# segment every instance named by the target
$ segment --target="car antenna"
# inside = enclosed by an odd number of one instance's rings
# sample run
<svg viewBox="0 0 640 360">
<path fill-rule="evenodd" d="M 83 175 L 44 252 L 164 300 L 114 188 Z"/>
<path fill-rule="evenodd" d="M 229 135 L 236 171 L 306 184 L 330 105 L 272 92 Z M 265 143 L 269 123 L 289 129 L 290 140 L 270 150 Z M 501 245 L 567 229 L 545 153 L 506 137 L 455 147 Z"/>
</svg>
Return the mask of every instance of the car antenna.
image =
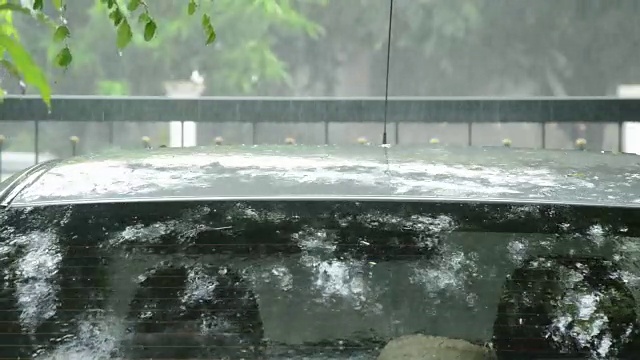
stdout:
<svg viewBox="0 0 640 360">
<path fill-rule="evenodd" d="M 382 145 L 388 145 L 387 138 L 387 126 L 388 104 L 389 83 L 390 65 L 391 46 L 392 24 L 393 14 L 394 0 L 390 0 L 389 12 L 388 31 L 387 57 L 386 62 L 386 75 L 385 86 L 384 109 L 384 120 L 382 141 Z"/>
</svg>

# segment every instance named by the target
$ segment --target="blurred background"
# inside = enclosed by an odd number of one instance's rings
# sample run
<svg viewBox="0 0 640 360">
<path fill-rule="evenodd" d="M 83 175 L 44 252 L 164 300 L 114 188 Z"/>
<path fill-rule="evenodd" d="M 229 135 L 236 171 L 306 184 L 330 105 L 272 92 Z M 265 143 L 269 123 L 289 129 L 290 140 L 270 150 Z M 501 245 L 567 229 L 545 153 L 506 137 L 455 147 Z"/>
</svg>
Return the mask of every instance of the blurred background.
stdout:
<svg viewBox="0 0 640 360">
<path fill-rule="evenodd" d="M 75 60 L 67 70 L 46 65 L 55 95 L 172 96 L 370 97 L 384 96 L 389 0 L 291 0 L 287 1 L 223 0 L 201 2 L 204 11 L 210 13 L 219 38 L 207 47 L 198 18 L 188 17 L 183 1 L 148 1 L 159 27 L 156 38 L 147 44 L 137 32 L 131 46 L 121 53 L 116 49 L 116 32 L 100 0 L 68 0 L 65 17 L 72 34 L 70 45 Z M 396 0 L 394 10 L 389 95 L 419 97 L 513 97 L 636 96 L 635 84 L 639 84 L 640 4 L 637 0 L 604 1 L 600 0 Z M 69 136 L 78 136 L 77 153 L 99 152 L 108 147 L 130 148 L 141 147 L 141 137 L 148 136 L 151 146 L 170 145 L 170 124 L 128 121 L 108 130 L 104 123 L 44 122 L 40 125 L 39 158 L 70 156 Z M 575 124 L 548 124 L 546 148 L 573 148 L 576 138 L 585 138 L 593 149 L 616 150 L 619 140 L 615 124 L 581 124 L 577 118 Z M 324 144 L 322 124 L 275 124 L 255 113 L 261 123 L 256 143 L 283 143 L 288 136 L 298 143 Z M 427 124 L 409 124 L 399 128 L 400 143 L 427 143 L 435 137 L 445 144 L 468 144 L 466 126 L 434 122 Z M 480 124 L 474 128 L 474 144 L 499 144 L 507 137 L 517 146 L 538 147 L 540 139 L 531 130 L 538 124 Z M 226 144 L 247 144 L 253 140 L 248 124 L 218 122 L 199 125 L 194 143 L 208 146 L 221 136 Z M 57 50 L 44 30 L 26 17 L 15 17 L 24 42 L 41 64 L 51 64 Z M 33 153 L 34 132 L 32 122 L 0 122 L 0 134 L 5 135 L 4 152 Z M 379 142 L 381 125 L 355 122 L 331 125 L 331 143 Z M 20 94 L 19 85 L 4 75 L 2 85 L 11 94 Z M 107 131 L 114 131 L 114 143 L 107 142 Z"/>
</svg>

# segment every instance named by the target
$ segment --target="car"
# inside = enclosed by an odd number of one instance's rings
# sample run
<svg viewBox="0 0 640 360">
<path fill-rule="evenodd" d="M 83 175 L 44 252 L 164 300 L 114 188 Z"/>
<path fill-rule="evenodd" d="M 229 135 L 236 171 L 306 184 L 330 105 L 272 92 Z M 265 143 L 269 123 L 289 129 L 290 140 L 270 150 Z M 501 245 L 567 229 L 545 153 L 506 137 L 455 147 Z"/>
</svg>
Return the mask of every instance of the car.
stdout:
<svg viewBox="0 0 640 360">
<path fill-rule="evenodd" d="M 41 161 L 45 161 L 52 160 L 56 158 L 53 154 L 47 153 L 43 153 L 37 154 L 33 152 L 13 152 L 0 149 L 0 174 L 0 179 L 4 180 L 14 174 L 34 164 L 37 157 Z M 2 143 L 2 138 L 0 135 L 0 146 Z"/>
<path fill-rule="evenodd" d="M 169 148 L 111 152 L 43 162 L 12 176 L 0 186 L 0 327 L 0 358 L 89 359 L 121 358 L 186 359 L 389 359 L 457 358 L 539 359 L 546 358 L 637 359 L 640 352 L 640 256 L 640 156 L 580 151 L 530 150 L 500 147 L 394 146 L 281 146 L 217 146 L 205 148 Z"/>
</svg>

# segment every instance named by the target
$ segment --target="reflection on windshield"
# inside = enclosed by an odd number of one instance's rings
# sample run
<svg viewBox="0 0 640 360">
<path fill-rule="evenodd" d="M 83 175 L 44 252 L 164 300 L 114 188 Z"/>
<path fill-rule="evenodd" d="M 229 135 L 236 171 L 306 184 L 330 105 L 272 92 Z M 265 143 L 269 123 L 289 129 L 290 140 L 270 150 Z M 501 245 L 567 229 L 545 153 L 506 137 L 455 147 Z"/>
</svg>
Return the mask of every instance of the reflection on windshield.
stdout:
<svg viewBox="0 0 640 360">
<path fill-rule="evenodd" d="M 0 234 L 0 263 L 4 279 L 0 293 L 1 317 L 0 358 L 82 359 L 123 358 L 316 359 L 421 359 L 415 354 L 431 354 L 433 359 L 530 359 L 569 356 L 591 359 L 633 358 L 640 348 L 637 297 L 640 293 L 637 230 L 622 214 L 612 210 L 593 218 L 570 208 L 402 204 L 312 203 L 278 203 L 158 204 L 74 206 L 11 210 L 2 214 L 5 226 Z"/>
</svg>

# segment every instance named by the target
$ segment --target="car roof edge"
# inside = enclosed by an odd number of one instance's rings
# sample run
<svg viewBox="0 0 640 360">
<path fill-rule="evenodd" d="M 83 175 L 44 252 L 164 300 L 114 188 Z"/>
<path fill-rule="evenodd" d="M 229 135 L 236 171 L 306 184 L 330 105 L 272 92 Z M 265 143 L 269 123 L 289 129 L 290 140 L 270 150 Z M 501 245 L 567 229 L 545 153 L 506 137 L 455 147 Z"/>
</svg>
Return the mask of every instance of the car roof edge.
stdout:
<svg viewBox="0 0 640 360">
<path fill-rule="evenodd" d="M 9 207 L 14 199 L 25 189 L 35 182 L 39 178 L 52 168 L 54 164 L 59 163 L 61 159 L 53 159 L 31 166 L 25 170 L 0 192 L 0 207 L 5 208 Z"/>
</svg>

